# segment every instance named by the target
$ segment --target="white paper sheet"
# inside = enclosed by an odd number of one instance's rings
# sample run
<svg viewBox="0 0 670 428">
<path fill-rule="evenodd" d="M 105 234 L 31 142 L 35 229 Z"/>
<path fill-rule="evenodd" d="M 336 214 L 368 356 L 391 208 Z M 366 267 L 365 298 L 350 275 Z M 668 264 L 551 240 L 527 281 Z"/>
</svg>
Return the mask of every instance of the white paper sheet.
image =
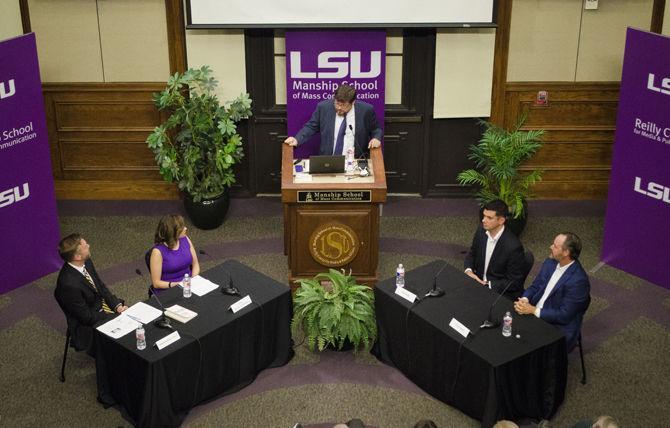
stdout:
<svg viewBox="0 0 670 428">
<path fill-rule="evenodd" d="M 138 322 L 125 315 L 123 313 L 115 318 L 97 327 L 97 330 L 110 337 L 114 339 L 118 339 L 135 330 L 139 326 Z"/>
<path fill-rule="evenodd" d="M 122 313 L 129 317 L 143 324 L 147 324 L 156 319 L 162 314 L 161 310 L 160 310 L 142 302 L 138 302 L 130 307 Z"/>
<path fill-rule="evenodd" d="M 192 293 L 200 297 L 218 288 L 218 285 L 203 277 L 199 275 L 192 278 L 191 283 L 191 289 Z"/>
</svg>

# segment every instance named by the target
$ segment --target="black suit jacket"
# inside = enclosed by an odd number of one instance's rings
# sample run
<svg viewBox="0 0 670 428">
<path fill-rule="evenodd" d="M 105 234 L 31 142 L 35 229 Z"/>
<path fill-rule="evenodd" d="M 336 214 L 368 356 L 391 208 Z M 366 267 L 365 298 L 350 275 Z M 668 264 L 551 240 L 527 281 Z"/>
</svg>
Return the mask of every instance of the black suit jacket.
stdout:
<svg viewBox="0 0 670 428">
<path fill-rule="evenodd" d="M 93 331 L 93 326 L 110 318 L 111 314 L 107 314 L 101 311 L 103 297 L 112 310 L 123 302 L 111 293 L 98 275 L 92 262 L 89 258 L 85 263 L 85 267 L 96 285 L 98 291 L 94 290 L 84 276 L 77 270 L 67 263 L 63 265 L 59 273 L 54 294 L 59 305 L 65 313 L 69 330 L 71 335 L 71 342 L 77 351 L 85 350 L 90 351 Z"/>
<path fill-rule="evenodd" d="M 334 147 L 334 132 L 336 111 L 332 100 L 326 100 L 318 104 L 310 119 L 295 136 L 300 146 L 318 132 L 320 135 L 320 144 L 319 155 L 331 155 Z M 382 131 L 377 122 L 373 106 L 367 103 L 360 101 L 355 101 L 355 108 L 354 112 L 355 118 L 355 128 L 354 132 L 355 154 L 357 158 L 368 152 L 368 143 L 372 138 L 376 138 L 381 141 L 382 137 Z"/>
<path fill-rule="evenodd" d="M 511 280 L 511 283 L 505 296 L 515 301 L 523 293 L 524 268 L 524 252 L 522 244 L 509 228 L 505 227 L 504 231 L 497 242 L 489 263 L 486 278 L 491 281 L 491 288 L 500 294 Z M 464 263 L 465 269 L 470 268 L 479 278 L 483 279 L 486 247 L 488 237 L 481 224 L 475 233 L 471 246 Z"/>
</svg>

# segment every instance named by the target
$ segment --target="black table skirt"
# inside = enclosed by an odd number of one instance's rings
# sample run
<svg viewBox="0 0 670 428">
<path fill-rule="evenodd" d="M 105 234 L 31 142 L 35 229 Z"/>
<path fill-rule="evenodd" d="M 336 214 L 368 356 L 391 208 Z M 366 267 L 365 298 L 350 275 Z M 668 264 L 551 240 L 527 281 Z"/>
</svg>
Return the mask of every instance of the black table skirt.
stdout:
<svg viewBox="0 0 670 428">
<path fill-rule="evenodd" d="M 375 305 L 379 338 L 372 351 L 378 359 L 399 369 L 413 382 L 434 397 L 459 409 L 471 417 L 481 420 L 484 427 L 492 426 L 499 419 L 518 419 L 524 417 L 549 419 L 556 411 L 564 399 L 567 371 L 566 343 L 561 331 L 534 316 L 520 316 L 513 311 L 513 303 L 503 296 L 493 309 L 494 318 L 501 320 L 506 310 L 513 314 L 513 335 L 507 338 L 502 336 L 500 327 L 487 330 L 478 330 L 497 294 L 478 284 L 457 269 L 447 266 L 438 277 L 438 285 L 445 290 L 445 295 L 439 298 L 424 299 L 412 304 L 396 295 L 394 279 L 379 282 L 375 290 Z M 444 264 L 436 261 L 406 273 L 406 288 L 422 297 L 432 286 L 435 275 Z M 474 333 L 466 339 L 448 326 L 452 318 L 456 318 Z"/>
<path fill-rule="evenodd" d="M 181 288 L 173 288 L 160 293 L 161 302 L 167 307 L 177 304 L 197 312 L 198 316 L 185 324 L 172 320 L 173 327 L 179 332 L 181 339 L 160 351 L 151 345 L 171 332 L 150 324 L 146 325 L 147 349 L 140 351 L 136 350 L 135 336 L 133 332 L 116 341 L 96 331 L 95 339 L 99 397 L 103 402 L 119 405 L 124 416 L 140 427 L 164 427 L 179 426 L 193 406 L 208 400 L 237 391 L 252 382 L 262 369 L 285 365 L 293 356 L 290 328 L 292 313 L 292 302 L 290 290 L 287 286 L 277 282 L 238 262 L 230 260 L 201 274 L 206 278 L 218 284 L 225 284 L 230 274 L 242 297 L 249 294 L 254 303 L 234 314 L 227 308 L 241 297 L 224 295 L 217 289 L 201 297 L 194 295 L 188 299 L 183 298 Z M 146 303 L 159 307 L 153 299 Z"/>
</svg>

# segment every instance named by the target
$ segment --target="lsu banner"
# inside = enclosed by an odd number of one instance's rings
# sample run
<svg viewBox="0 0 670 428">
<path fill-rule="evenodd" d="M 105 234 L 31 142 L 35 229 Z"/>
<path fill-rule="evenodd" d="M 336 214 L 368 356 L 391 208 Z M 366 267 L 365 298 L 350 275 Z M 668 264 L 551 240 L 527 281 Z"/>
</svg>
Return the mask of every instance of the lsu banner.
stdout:
<svg viewBox="0 0 670 428">
<path fill-rule="evenodd" d="M 332 98 L 334 92 L 341 83 L 353 86 L 357 92 L 357 100 L 373 105 L 379 127 L 384 125 L 385 85 L 385 59 L 386 37 L 385 31 L 337 31 L 286 31 L 286 63 L 288 136 L 294 136 L 310 118 L 319 102 Z M 318 152 L 319 138 L 318 133 L 304 144 L 296 148 L 294 154 L 295 158 L 304 158 Z"/>
<path fill-rule="evenodd" d="M 59 230 L 49 147 L 36 46 L 35 36 L 33 33 L 0 42 L 0 224 L 2 229 L 0 267 L 3 279 L 0 283 L 0 295 L 57 270 L 61 264 L 57 252 Z"/>
<path fill-rule="evenodd" d="M 670 214 L 670 38 L 636 29 L 629 28 L 627 32 L 610 181 L 602 253 L 601 257 L 603 262 L 648 280 L 666 288 L 670 288 L 670 274 L 668 250 L 668 238 L 670 234 L 670 223 L 666 222 Z"/>
</svg>

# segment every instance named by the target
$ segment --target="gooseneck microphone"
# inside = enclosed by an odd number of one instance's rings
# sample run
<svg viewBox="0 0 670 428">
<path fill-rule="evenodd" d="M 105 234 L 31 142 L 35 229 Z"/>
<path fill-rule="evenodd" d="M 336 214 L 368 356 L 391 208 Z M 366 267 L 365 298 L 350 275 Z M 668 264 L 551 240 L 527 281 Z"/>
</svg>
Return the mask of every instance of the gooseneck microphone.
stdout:
<svg viewBox="0 0 670 428">
<path fill-rule="evenodd" d="M 443 266 L 442 266 L 434 276 L 432 289 L 424 295 L 426 296 L 424 297 L 440 297 L 444 295 L 446 293 L 441 288 L 437 286 L 437 279 L 440 274 L 444 269 L 447 266 L 448 262 L 444 262 Z"/>
<path fill-rule="evenodd" d="M 161 317 L 154 321 L 154 325 L 159 328 L 169 329 L 173 329 L 169 318 L 166 317 L 165 313 L 165 309 L 158 297 L 153 287 L 149 287 L 152 295 L 158 303 L 161 309 L 162 313 Z"/>
<path fill-rule="evenodd" d="M 501 294 L 495 299 L 493 303 L 490 307 L 487 319 L 484 321 L 480 327 L 480 329 L 494 328 L 500 325 L 500 322 L 497 320 L 492 320 L 492 311 L 496 304 L 503 295 L 508 289 L 513 282 L 513 280 L 509 280 L 506 286 Z"/>
<path fill-rule="evenodd" d="M 233 285 L 233 281 L 232 276 L 229 271 L 225 270 L 228 276 L 228 281 L 226 286 L 221 286 L 221 291 L 223 294 L 230 295 L 240 296 L 240 293 L 238 289 Z M 211 258 L 211 257 L 208 253 L 203 250 L 199 250 L 199 254 L 204 255 Z"/>
</svg>

